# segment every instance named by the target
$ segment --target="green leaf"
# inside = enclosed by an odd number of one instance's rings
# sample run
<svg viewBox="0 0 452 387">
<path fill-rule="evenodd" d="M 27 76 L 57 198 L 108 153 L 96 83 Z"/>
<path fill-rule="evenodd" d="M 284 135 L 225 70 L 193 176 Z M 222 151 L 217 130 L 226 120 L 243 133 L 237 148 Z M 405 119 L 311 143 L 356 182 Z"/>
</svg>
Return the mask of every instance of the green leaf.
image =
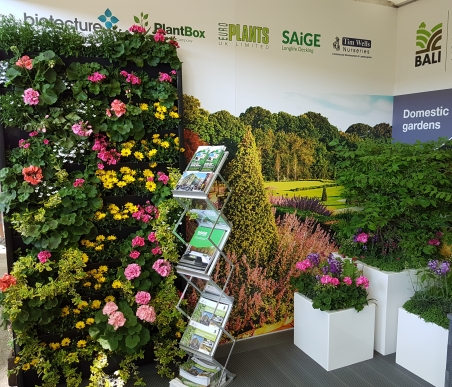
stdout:
<svg viewBox="0 0 452 387">
<path fill-rule="evenodd" d="M 125 343 L 127 347 L 132 349 L 136 347 L 140 341 L 140 336 L 137 334 L 133 334 L 135 335 L 128 335 L 126 338 Z"/>
<path fill-rule="evenodd" d="M 136 16 L 132 17 L 134 18 L 135 23 L 139 23 L 140 21 L 140 19 Z"/>
<path fill-rule="evenodd" d="M 103 336 L 98 339 L 99 344 L 100 344 L 103 348 L 111 351 L 115 351 L 118 347 L 118 341 L 116 337 L 109 337 Z"/>
<path fill-rule="evenodd" d="M 44 74 L 44 77 L 48 83 L 54 83 L 56 80 L 57 73 L 56 72 L 53 68 L 49 68 Z"/>
</svg>

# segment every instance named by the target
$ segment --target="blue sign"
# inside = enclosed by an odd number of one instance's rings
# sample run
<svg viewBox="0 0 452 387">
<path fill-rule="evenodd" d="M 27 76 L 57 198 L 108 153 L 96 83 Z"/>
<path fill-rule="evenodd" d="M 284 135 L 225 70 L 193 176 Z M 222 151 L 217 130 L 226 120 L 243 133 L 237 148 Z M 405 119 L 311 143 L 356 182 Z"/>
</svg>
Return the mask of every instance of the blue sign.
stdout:
<svg viewBox="0 0 452 387">
<path fill-rule="evenodd" d="M 394 140 L 406 143 L 415 143 L 417 140 L 422 141 L 430 141 L 445 137 L 449 139 L 452 137 L 452 89 L 394 96 L 393 115 L 393 123 L 392 136 Z"/>
</svg>

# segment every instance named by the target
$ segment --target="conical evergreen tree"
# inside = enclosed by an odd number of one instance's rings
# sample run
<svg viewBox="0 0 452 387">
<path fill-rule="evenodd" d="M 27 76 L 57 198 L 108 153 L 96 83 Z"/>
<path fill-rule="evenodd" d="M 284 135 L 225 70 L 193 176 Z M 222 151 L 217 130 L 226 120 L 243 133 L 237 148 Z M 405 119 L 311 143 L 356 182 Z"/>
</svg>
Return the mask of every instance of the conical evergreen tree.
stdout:
<svg viewBox="0 0 452 387">
<path fill-rule="evenodd" d="M 323 187 L 322 194 L 322 196 L 321 201 L 326 202 L 328 200 L 326 187 Z"/>
<path fill-rule="evenodd" d="M 257 149 L 254 137 L 249 126 L 238 148 L 238 152 L 228 167 L 228 182 L 232 191 L 231 199 L 225 208 L 225 215 L 232 224 L 232 231 L 225 248 L 226 253 L 233 253 L 238 257 L 245 255 L 249 263 L 261 266 L 265 268 L 274 251 L 276 244 L 277 237 L 275 220 L 271 210 L 271 206 L 265 191 L 263 178 Z"/>
</svg>

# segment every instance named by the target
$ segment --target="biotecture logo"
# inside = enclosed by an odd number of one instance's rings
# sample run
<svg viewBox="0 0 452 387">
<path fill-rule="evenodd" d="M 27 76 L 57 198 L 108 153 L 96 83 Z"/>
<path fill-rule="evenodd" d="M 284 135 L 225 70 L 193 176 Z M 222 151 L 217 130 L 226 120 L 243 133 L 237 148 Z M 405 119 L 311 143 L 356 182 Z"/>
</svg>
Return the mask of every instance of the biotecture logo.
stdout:
<svg viewBox="0 0 452 387">
<path fill-rule="evenodd" d="M 416 35 L 416 45 L 419 49 L 416 51 L 415 60 L 415 67 L 418 67 L 426 65 L 441 63 L 441 52 L 442 30 L 442 23 L 437 24 L 430 30 L 426 29 L 426 25 L 423 21 L 417 30 Z"/>
<path fill-rule="evenodd" d="M 109 8 L 107 8 L 104 13 L 98 17 L 98 21 L 99 20 L 103 23 L 104 23 L 105 28 L 110 29 L 117 23 L 119 22 L 119 19 L 113 15 L 113 14 Z"/>
<path fill-rule="evenodd" d="M 100 23 L 84 21 L 80 20 L 75 16 L 74 19 L 70 19 L 64 20 L 65 19 L 55 18 L 52 14 L 44 17 L 36 13 L 34 16 L 28 15 L 24 12 L 24 22 L 29 23 L 27 24 L 35 25 L 43 21 L 50 21 L 57 25 L 61 26 L 63 25 L 70 26 L 74 27 L 77 31 L 83 31 L 90 32 L 100 30 L 104 28 Z"/>
<path fill-rule="evenodd" d="M 228 46 L 233 46 L 233 45 L 246 48 L 265 49 L 269 49 L 270 31 L 268 27 L 255 26 L 251 25 L 232 24 L 224 23 L 218 23 L 218 35 L 219 45 Z"/>
</svg>

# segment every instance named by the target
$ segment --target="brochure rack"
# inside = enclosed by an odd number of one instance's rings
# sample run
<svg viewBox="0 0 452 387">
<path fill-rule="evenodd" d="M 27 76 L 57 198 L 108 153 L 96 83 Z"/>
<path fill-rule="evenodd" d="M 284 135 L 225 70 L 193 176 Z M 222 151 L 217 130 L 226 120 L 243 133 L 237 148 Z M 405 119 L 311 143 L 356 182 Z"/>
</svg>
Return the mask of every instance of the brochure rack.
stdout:
<svg viewBox="0 0 452 387">
<path fill-rule="evenodd" d="M 180 368 L 180 376 L 170 382 L 170 387 L 197 386 L 223 387 L 231 383 L 235 375 L 226 369 L 227 365 L 235 344 L 235 338 L 224 329 L 233 305 L 233 298 L 226 294 L 225 290 L 233 271 L 233 265 L 222 250 L 231 231 L 231 226 L 224 215 L 223 210 L 231 195 L 230 187 L 219 173 L 228 155 L 224 146 L 203 146 L 198 149 L 172 193 L 184 210 L 174 228 L 173 233 L 187 247 L 176 268 L 177 273 L 187 282 L 176 307 L 189 321 L 179 345 L 189 356 L 189 360 Z M 232 267 L 222 287 L 215 283 L 211 277 L 217 263 L 221 258 Z M 214 356 L 218 343 L 224 334 L 233 342 L 224 365 L 217 361 Z M 196 220 L 197 227 L 192 238 L 188 242 L 181 236 L 178 229 L 186 217 Z M 182 306 L 182 302 L 190 286 L 199 294 L 198 303 L 190 316 Z M 221 181 L 223 189 L 221 195 L 212 188 L 216 180 Z"/>
</svg>

